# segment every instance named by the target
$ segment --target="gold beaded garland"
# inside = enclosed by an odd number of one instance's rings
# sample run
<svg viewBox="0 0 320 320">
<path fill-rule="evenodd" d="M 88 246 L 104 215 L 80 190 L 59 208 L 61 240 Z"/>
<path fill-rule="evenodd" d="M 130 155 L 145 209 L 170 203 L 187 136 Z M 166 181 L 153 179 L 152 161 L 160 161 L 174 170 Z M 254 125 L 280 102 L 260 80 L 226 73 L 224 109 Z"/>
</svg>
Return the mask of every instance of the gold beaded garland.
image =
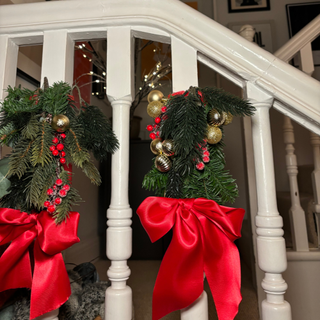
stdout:
<svg viewBox="0 0 320 320">
<path fill-rule="evenodd" d="M 209 125 L 219 126 L 223 124 L 226 116 L 224 112 L 220 113 L 215 109 L 211 109 L 207 117 Z"/>
<path fill-rule="evenodd" d="M 155 165 L 157 169 L 161 172 L 167 172 L 171 169 L 172 165 L 171 161 L 165 154 L 161 154 L 157 156 L 155 160 Z"/>
<path fill-rule="evenodd" d="M 228 125 L 228 124 L 232 123 L 233 117 L 233 115 L 229 112 L 224 114 L 226 115 L 224 125 Z"/>
<path fill-rule="evenodd" d="M 162 142 L 162 150 L 165 155 L 169 156 L 173 156 L 174 154 L 174 145 L 173 140 L 169 139 L 167 139 Z"/>
<path fill-rule="evenodd" d="M 153 101 L 160 101 L 162 100 L 164 96 L 162 92 L 158 90 L 152 90 L 148 95 L 147 99 L 149 103 Z"/>
<path fill-rule="evenodd" d="M 147 107 L 147 112 L 150 117 L 155 118 L 161 115 L 161 109 L 163 105 L 160 101 L 153 101 L 149 103 Z"/>
<path fill-rule="evenodd" d="M 161 153 L 162 149 L 162 143 L 161 139 L 158 138 L 153 140 L 152 141 L 150 145 L 150 148 L 153 154 L 158 155 Z"/>
<path fill-rule="evenodd" d="M 207 130 L 207 134 L 206 139 L 209 144 L 215 144 L 219 142 L 222 138 L 222 132 L 219 127 L 213 126 L 208 126 Z"/>
<path fill-rule="evenodd" d="M 69 128 L 70 122 L 68 117 L 64 115 L 60 114 L 53 117 L 51 125 L 54 130 L 59 132 L 63 132 L 67 130 Z"/>
</svg>

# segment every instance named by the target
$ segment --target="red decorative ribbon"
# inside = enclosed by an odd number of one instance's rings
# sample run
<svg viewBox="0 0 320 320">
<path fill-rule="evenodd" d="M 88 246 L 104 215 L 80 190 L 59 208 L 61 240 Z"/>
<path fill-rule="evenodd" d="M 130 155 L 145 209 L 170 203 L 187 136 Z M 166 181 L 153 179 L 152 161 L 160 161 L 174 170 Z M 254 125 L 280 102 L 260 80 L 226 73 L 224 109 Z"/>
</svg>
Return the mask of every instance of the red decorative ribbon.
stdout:
<svg viewBox="0 0 320 320">
<path fill-rule="evenodd" d="M 0 245 L 11 243 L 0 258 L 0 292 L 5 290 L 25 287 L 31 289 L 30 316 L 30 320 L 43 314 L 58 308 L 67 300 L 71 293 L 70 283 L 61 252 L 76 243 L 80 241 L 77 235 L 77 231 L 79 219 L 79 213 L 75 212 L 70 212 L 70 216 L 67 223 L 63 223 L 56 225 L 54 220 L 50 214 L 46 211 L 36 214 L 29 214 L 17 210 L 6 208 L 0 208 Z M 29 253 L 29 246 L 34 240 L 34 269 L 32 274 L 31 263 Z"/>
<path fill-rule="evenodd" d="M 197 299 L 203 291 L 203 272 L 205 272 L 215 303 L 219 320 L 232 320 L 236 316 L 241 299 L 240 288 L 240 263 L 238 251 L 233 241 L 241 236 L 240 232 L 245 209 L 237 209 L 220 206 L 214 201 L 201 198 L 195 199 L 179 199 L 156 197 L 148 197 L 139 207 L 137 211 L 142 223 L 152 242 L 162 237 L 173 227 L 173 237 L 170 245 L 163 259 L 154 288 L 153 297 L 153 320 L 157 320 L 169 313 L 187 307 Z"/>
</svg>

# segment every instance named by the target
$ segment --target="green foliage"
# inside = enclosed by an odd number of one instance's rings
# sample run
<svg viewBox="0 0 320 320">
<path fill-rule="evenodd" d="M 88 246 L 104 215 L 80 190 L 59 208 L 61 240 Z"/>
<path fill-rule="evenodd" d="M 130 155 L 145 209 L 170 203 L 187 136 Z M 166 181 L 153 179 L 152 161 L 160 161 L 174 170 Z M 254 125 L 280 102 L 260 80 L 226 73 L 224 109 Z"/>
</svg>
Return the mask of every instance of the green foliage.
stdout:
<svg viewBox="0 0 320 320">
<path fill-rule="evenodd" d="M 83 170 L 92 183 L 99 185 L 101 181 L 100 173 L 91 161 L 89 151 L 93 151 L 94 156 L 99 159 L 105 159 L 108 152 L 114 152 L 118 147 L 118 142 L 109 123 L 98 108 L 93 106 L 84 106 L 81 111 L 74 106 L 72 96 L 70 96 L 71 88 L 67 83 L 59 82 L 43 90 L 39 89 L 34 91 L 18 88 L 8 88 L 8 94 L 1 106 L 0 123 L 0 140 L 1 144 L 13 147 L 10 157 L 7 175 L 1 175 L 5 183 L 0 186 L 5 191 L 0 201 L 0 206 L 18 209 L 28 212 L 39 212 L 44 209 L 44 202 L 50 200 L 52 206 L 57 193 L 52 197 L 48 196 L 47 190 L 54 187 L 56 179 L 61 178 L 64 185 L 69 184 L 70 173 L 64 169 L 60 162 L 61 153 L 54 157 L 50 148 L 53 144 L 53 139 L 57 138 L 64 146 L 66 164 L 72 163 Z M 65 220 L 72 205 L 81 199 L 76 190 L 72 187 L 56 208 L 54 215 L 57 223 Z M 51 123 L 54 115 L 66 115 L 70 122 L 70 127 L 65 132 L 65 139 L 51 127 Z"/>
<path fill-rule="evenodd" d="M 83 106 L 81 112 L 79 116 L 79 122 L 81 123 L 81 127 L 84 129 L 84 133 L 82 136 L 82 143 L 88 150 L 93 152 L 94 157 L 98 160 L 102 161 L 107 159 L 108 153 L 113 153 L 117 150 L 119 146 L 118 141 L 115 135 L 112 130 L 110 123 L 105 116 L 98 107 L 86 105 L 87 106 Z"/>
<path fill-rule="evenodd" d="M 237 185 L 231 175 L 224 168 L 225 164 L 224 155 L 222 149 L 224 145 L 223 139 L 218 143 L 214 145 L 206 145 L 210 154 L 210 160 L 201 171 L 196 169 L 196 164 L 202 161 L 207 125 L 207 114 L 212 108 L 239 116 L 252 115 L 255 109 L 246 101 L 215 88 L 205 88 L 203 89 L 191 87 L 181 95 L 172 96 L 168 101 L 166 107 L 166 111 L 162 116 L 160 130 L 160 136 L 163 140 L 168 139 L 172 139 L 174 143 L 174 149 L 175 153 L 172 159 L 172 168 L 166 173 L 161 173 L 154 166 L 144 179 L 143 188 L 154 191 L 156 195 L 174 198 L 197 198 L 201 197 L 213 200 L 220 204 L 232 203 L 238 195 Z M 223 134 L 223 127 L 220 128 Z"/>
</svg>

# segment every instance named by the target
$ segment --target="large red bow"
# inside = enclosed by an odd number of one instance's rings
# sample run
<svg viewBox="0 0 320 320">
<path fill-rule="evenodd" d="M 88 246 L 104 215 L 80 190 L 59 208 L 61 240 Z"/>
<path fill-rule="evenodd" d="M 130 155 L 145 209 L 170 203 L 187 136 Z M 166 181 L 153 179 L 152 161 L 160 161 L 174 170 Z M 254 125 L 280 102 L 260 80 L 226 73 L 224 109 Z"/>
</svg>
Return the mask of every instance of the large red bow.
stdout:
<svg viewBox="0 0 320 320">
<path fill-rule="evenodd" d="M 241 300 L 240 285 L 240 268 L 239 253 L 233 241 L 240 237 L 241 226 L 245 210 L 220 206 L 214 201 L 201 198 L 195 199 L 179 199 L 155 197 L 148 197 L 139 207 L 137 211 L 142 223 L 152 242 L 164 236 L 174 225 L 172 241 L 163 259 L 154 288 L 153 297 L 153 320 L 158 320 L 170 312 L 187 307 L 199 297 L 203 291 L 203 272 L 205 272 L 215 303 L 218 315 L 220 320 L 233 320 L 238 311 L 238 306 Z"/>
<path fill-rule="evenodd" d="M 61 251 L 80 241 L 77 235 L 77 231 L 79 219 L 79 213 L 75 212 L 70 212 L 70 216 L 67 223 L 63 223 L 56 225 L 54 220 L 50 214 L 46 211 L 36 214 L 29 214 L 17 210 L 6 208 L 0 208 L 0 245 L 11 243 L 0 259 L 0 292 L 5 290 L 25 287 L 31 289 L 30 318 L 31 319 L 58 308 L 67 300 L 71 293 L 70 285 L 68 276 L 62 256 Z M 34 269 L 32 274 L 29 252 L 29 247 L 34 239 Z"/>
</svg>

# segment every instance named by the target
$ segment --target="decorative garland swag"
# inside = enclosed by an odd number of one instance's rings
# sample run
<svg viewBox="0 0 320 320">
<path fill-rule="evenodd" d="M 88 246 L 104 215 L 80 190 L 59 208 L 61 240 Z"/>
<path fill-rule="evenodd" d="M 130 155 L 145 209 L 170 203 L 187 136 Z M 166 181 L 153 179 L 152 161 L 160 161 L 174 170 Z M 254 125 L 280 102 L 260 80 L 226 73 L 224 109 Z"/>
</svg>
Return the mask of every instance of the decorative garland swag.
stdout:
<svg viewBox="0 0 320 320">
<path fill-rule="evenodd" d="M 199 88 L 191 87 L 187 90 L 172 94 L 166 100 L 160 91 L 154 90 L 149 94 L 147 112 L 154 119 L 154 123 L 147 126 L 152 141 L 150 146 L 151 150 L 156 156 L 153 167 L 143 180 L 143 187 L 149 190 L 153 190 L 158 197 L 148 197 L 137 210 L 141 222 L 153 243 L 173 228 L 173 238 L 160 267 L 153 294 L 153 320 L 158 320 L 170 312 L 185 308 L 195 301 L 203 291 L 203 271 L 206 274 L 220 320 L 233 320 L 238 311 L 238 306 L 241 300 L 240 287 L 240 264 L 238 251 L 233 241 L 239 237 L 244 213 L 244 209 L 235 209 L 223 206 L 227 202 L 233 202 L 238 195 L 237 185 L 229 172 L 224 169 L 225 163 L 223 151 L 223 127 L 231 123 L 233 116 L 251 116 L 255 109 L 248 102 L 215 88 Z"/>
<path fill-rule="evenodd" d="M 114 153 L 119 145 L 110 124 L 98 107 L 85 104 L 79 109 L 75 106 L 71 87 L 65 82 L 54 83 L 50 88 L 45 80 L 45 89 L 32 90 L 8 87 L 8 94 L 1 106 L 0 143 L 13 148 L 10 156 L 0 161 L 0 245 L 8 245 L 0 259 L 0 291 L 24 287 L 31 289 L 30 320 L 59 307 L 67 300 L 71 293 L 69 280 L 61 253 L 61 251 L 80 241 L 77 235 L 79 213 L 70 211 L 72 206 L 81 199 L 77 191 L 71 184 L 71 164 L 80 167 L 93 184 L 97 185 L 101 183 L 100 173 L 91 160 L 90 151 L 98 161 L 106 159 L 108 153 Z M 35 261 L 31 264 L 29 253 L 29 246 L 34 243 L 33 255 Z"/>
</svg>

